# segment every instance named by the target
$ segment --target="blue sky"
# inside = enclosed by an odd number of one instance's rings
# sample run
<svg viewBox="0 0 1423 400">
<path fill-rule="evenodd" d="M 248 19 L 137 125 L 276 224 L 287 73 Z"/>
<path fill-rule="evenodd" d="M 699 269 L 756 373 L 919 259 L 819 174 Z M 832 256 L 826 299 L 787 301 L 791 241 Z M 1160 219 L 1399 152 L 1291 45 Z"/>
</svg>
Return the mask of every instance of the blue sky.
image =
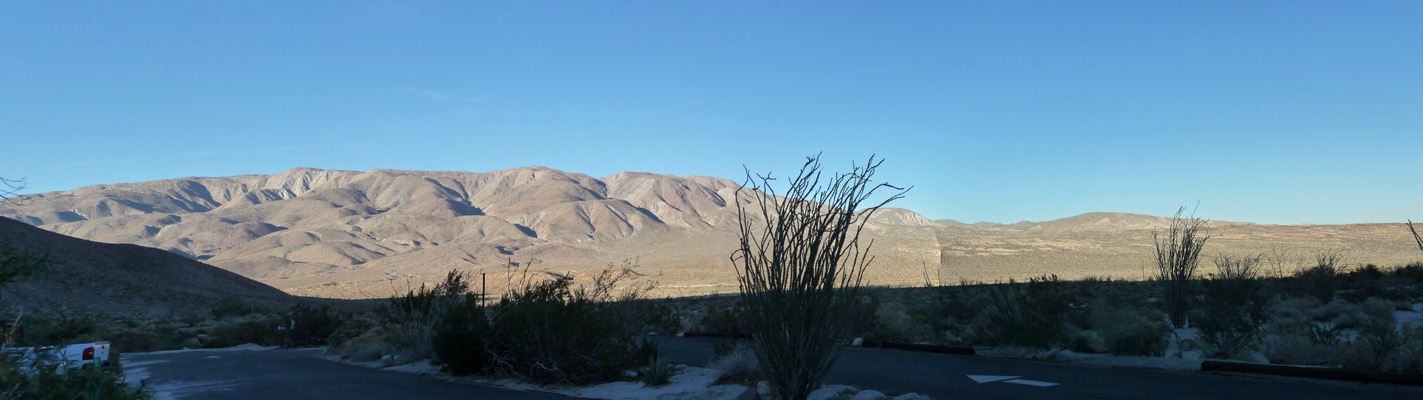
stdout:
<svg viewBox="0 0 1423 400">
<path fill-rule="evenodd" d="M 741 178 L 743 165 L 755 171 L 789 172 L 808 154 L 823 152 L 827 167 L 842 170 L 874 153 L 887 159 L 879 175 L 892 183 L 916 187 L 899 205 L 935 219 L 1007 222 L 1056 219 L 1094 210 L 1168 215 L 1179 206 L 1200 204 L 1198 214 L 1212 219 L 1272 223 L 1398 222 L 1423 218 L 1423 72 L 1423 2 L 1199 1 L 1167 2 L 436 2 L 233 2 L 4 2 L 0 11 L 0 176 L 28 178 L 31 192 L 178 177 L 276 173 L 293 167 L 488 171 L 536 164 L 598 177 L 626 170 Z"/>
</svg>

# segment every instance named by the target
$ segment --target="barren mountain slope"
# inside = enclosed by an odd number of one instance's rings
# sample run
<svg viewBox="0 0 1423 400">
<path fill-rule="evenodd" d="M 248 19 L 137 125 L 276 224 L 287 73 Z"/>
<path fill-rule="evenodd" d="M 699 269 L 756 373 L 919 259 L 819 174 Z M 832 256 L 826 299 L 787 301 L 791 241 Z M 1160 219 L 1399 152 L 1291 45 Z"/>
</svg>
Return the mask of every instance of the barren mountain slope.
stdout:
<svg viewBox="0 0 1423 400">
<path fill-rule="evenodd" d="M 588 275 L 597 269 L 632 261 L 662 288 L 657 293 L 686 295 L 735 292 L 735 273 L 729 257 L 737 245 L 736 204 L 751 205 L 751 193 L 737 193 L 738 184 L 725 179 L 624 172 L 599 179 L 538 166 L 483 173 L 379 170 L 365 172 L 294 169 L 277 175 L 179 179 L 88 187 L 70 191 L 21 196 L 0 206 L 0 214 L 56 232 L 92 240 L 150 246 L 208 263 L 298 295 L 351 298 L 384 296 L 405 285 L 437 281 L 451 268 L 486 274 L 488 290 L 498 291 L 516 280 L 508 274 L 510 264 L 538 273 Z M 949 220 L 933 221 L 911 211 L 891 208 L 876 213 L 865 231 L 864 244 L 873 244 L 875 261 L 865 278 L 875 285 L 922 285 L 925 281 L 996 280 L 1052 273 L 1068 278 L 1090 276 L 1145 277 L 1151 264 L 1150 230 L 1165 227 L 1170 219 L 1137 214 L 1092 213 L 1051 221 L 968 225 Z M 1315 251 L 1343 249 L 1356 261 L 1394 265 L 1419 259 L 1400 225 L 1275 226 L 1212 221 L 1213 238 L 1206 253 L 1257 254 L 1273 248 L 1286 249 L 1298 260 Z"/>
<path fill-rule="evenodd" d="M 8 218 L 0 218 L 0 237 L 9 245 L 22 250 L 49 255 L 51 263 L 46 273 L 21 279 L 5 287 L 4 300 L 10 304 L 23 306 L 30 310 L 74 310 L 137 312 L 162 312 L 187 308 L 209 309 L 223 297 L 230 296 L 245 298 L 261 306 L 289 302 L 290 296 L 272 287 L 215 267 L 164 251 L 136 245 L 99 243 L 49 232 Z"/>
<path fill-rule="evenodd" d="M 131 243 L 164 249 L 225 268 L 299 294 L 351 297 L 404 280 L 424 281 L 451 269 L 498 269 L 512 261 L 566 267 L 589 265 L 589 255 L 602 254 L 608 243 L 643 235 L 659 236 L 682 230 L 729 231 L 735 224 L 735 184 L 722 179 L 634 173 L 617 174 L 601 180 L 539 166 L 483 173 L 376 170 L 366 172 L 295 169 L 277 175 L 179 179 L 81 188 L 73 191 L 22 196 L 13 204 L 0 205 L 0 213 L 67 235 L 115 243 Z"/>
</svg>

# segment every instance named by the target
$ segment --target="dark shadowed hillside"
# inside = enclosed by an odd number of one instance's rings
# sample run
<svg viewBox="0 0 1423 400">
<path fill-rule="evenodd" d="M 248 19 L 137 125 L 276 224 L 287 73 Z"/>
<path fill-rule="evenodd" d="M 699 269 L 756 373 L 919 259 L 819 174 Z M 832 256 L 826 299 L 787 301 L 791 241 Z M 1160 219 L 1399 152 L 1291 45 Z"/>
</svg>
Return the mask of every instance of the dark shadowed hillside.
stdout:
<svg viewBox="0 0 1423 400">
<path fill-rule="evenodd" d="M 24 306 L 26 310 L 58 310 L 122 312 L 164 312 L 169 310 L 210 307 L 223 297 L 234 296 L 246 299 L 257 305 L 272 305 L 289 302 L 290 296 L 272 287 L 215 267 L 158 249 L 128 244 L 106 244 L 61 235 L 7 218 L 0 218 L 0 239 L 16 248 L 31 252 L 48 253 L 51 263 L 46 273 L 21 279 L 6 286 L 3 300 L 10 305 Z"/>
</svg>

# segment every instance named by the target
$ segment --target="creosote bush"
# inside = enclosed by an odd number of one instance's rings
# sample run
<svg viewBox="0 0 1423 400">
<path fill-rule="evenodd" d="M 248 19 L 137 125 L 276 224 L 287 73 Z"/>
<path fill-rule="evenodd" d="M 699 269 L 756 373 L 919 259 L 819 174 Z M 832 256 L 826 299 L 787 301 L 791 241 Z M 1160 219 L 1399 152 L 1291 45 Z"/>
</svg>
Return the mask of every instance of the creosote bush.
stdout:
<svg viewBox="0 0 1423 400">
<path fill-rule="evenodd" d="M 1164 354 L 1167 342 L 1166 336 L 1170 330 L 1164 324 L 1164 317 L 1153 309 L 1113 304 L 1105 300 L 1100 300 L 1092 306 L 1091 320 L 1093 329 L 1097 331 L 1109 351 L 1118 355 L 1160 356 Z"/>
<path fill-rule="evenodd" d="M 1264 285 L 1258 277 L 1264 256 L 1244 257 L 1233 257 L 1222 255 L 1215 259 L 1217 271 L 1202 282 L 1203 302 L 1195 315 L 1194 326 L 1200 329 L 1202 339 L 1213 349 L 1211 355 L 1215 357 L 1231 357 L 1253 347 L 1258 340 L 1261 327 L 1268 317 L 1267 308 L 1268 298 L 1263 291 Z"/>
<path fill-rule="evenodd" d="M 678 320 L 672 309 L 642 299 L 652 284 L 632 282 L 638 276 L 629 263 L 620 268 L 608 268 L 593 276 L 588 284 L 575 286 L 573 275 L 565 274 L 542 280 L 530 279 L 526 268 L 517 289 L 502 295 L 497 303 L 484 307 L 463 283 L 462 273 L 452 272 L 446 282 L 431 289 L 422 289 L 394 299 L 391 306 L 382 311 L 381 330 L 394 330 L 398 339 L 390 342 L 407 354 L 410 348 L 429 348 L 437 362 L 454 375 L 493 374 L 520 377 L 538 383 L 582 384 L 620 379 L 623 371 L 636 368 L 656 357 L 656 343 L 636 340 L 643 332 L 671 330 L 669 325 Z M 431 315 L 428 342 L 419 344 L 423 330 L 413 330 L 407 325 L 413 321 L 424 327 L 425 315 Z"/>
<path fill-rule="evenodd" d="M 617 379 L 624 370 L 630 369 L 645 361 L 637 357 L 639 350 L 635 337 L 646 325 L 646 316 L 638 311 L 636 301 L 646 292 L 646 285 L 615 293 L 614 288 L 618 281 L 631 276 L 631 269 L 614 270 L 610 268 L 595 276 L 592 287 L 574 287 L 572 277 L 565 276 L 526 285 L 521 289 L 507 294 L 489 311 L 491 330 L 487 341 L 490 355 L 489 366 L 497 372 L 520 376 L 538 383 L 560 383 L 579 384 Z"/>
<path fill-rule="evenodd" d="M 1013 345 L 1040 348 L 1048 348 L 1065 342 L 1065 318 L 1070 310 L 1068 300 L 1060 290 L 1061 282 L 1056 275 L 1046 275 L 1032 278 L 1025 282 L 1018 282 L 1011 280 L 1006 284 L 992 286 L 987 289 L 989 302 L 974 321 L 984 343 L 992 345 Z"/>
</svg>

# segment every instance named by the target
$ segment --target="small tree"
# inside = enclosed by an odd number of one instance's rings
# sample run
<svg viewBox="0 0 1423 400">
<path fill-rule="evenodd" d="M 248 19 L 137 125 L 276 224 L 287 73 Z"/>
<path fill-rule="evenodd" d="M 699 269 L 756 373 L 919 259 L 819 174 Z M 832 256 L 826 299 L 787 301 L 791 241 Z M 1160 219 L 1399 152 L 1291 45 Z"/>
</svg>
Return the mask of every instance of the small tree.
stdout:
<svg viewBox="0 0 1423 400">
<path fill-rule="evenodd" d="M 730 258 L 736 267 L 747 327 L 754 341 L 753 349 L 773 391 L 782 398 L 800 400 L 819 387 L 839 353 L 838 340 L 845 338 L 850 328 L 848 317 L 858 295 L 865 269 L 873 259 L 869 254 L 872 242 L 862 247 L 858 237 L 872 213 L 893 200 L 900 199 L 907 190 L 884 183 L 873 184 L 871 179 L 882 161 L 871 157 L 865 166 L 854 166 L 849 174 L 836 174 L 823 184 L 818 155 L 808 159 L 783 193 L 774 191 L 771 176 L 754 176 L 748 170 L 746 184 L 736 192 L 740 245 Z M 896 192 L 873 207 L 861 209 L 861 204 L 880 188 L 888 188 Z M 743 192 L 751 194 L 751 201 L 742 201 Z"/>
<path fill-rule="evenodd" d="M 1167 234 L 1163 237 L 1159 230 L 1154 230 L 1152 234 L 1156 252 L 1157 277 L 1162 286 L 1165 310 L 1174 325 L 1179 326 L 1183 323 L 1188 313 L 1191 288 L 1199 264 L 1201 251 L 1210 236 L 1208 232 L 1201 232 L 1208 221 L 1191 215 L 1183 217 L 1186 208 L 1182 206 L 1172 218 Z"/>
</svg>

